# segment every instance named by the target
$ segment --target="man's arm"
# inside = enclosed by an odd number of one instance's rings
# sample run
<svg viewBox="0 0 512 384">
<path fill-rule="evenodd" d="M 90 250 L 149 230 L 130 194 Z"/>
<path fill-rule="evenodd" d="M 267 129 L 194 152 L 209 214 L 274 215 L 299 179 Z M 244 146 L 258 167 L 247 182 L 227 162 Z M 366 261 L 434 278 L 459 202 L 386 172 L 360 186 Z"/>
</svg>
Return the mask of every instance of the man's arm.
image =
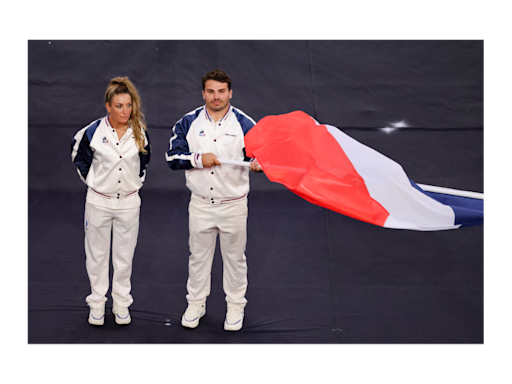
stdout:
<svg viewBox="0 0 512 384">
<path fill-rule="evenodd" d="M 201 154 L 193 153 L 190 152 L 188 142 L 186 138 L 191 124 L 191 120 L 187 118 L 187 115 L 179 121 L 173 128 L 169 144 L 169 148 L 166 154 L 166 159 L 169 167 L 174 170 L 185 169 L 191 169 L 195 167 L 201 167 L 200 160 Z"/>
</svg>

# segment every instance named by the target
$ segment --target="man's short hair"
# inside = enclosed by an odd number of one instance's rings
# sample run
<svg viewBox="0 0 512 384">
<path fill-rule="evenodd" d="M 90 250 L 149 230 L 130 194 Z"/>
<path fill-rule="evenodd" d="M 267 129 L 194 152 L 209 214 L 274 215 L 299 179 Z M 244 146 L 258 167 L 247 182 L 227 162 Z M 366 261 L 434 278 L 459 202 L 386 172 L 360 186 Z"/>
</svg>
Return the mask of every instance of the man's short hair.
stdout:
<svg viewBox="0 0 512 384">
<path fill-rule="evenodd" d="M 223 83 L 227 83 L 228 85 L 228 89 L 231 90 L 231 78 L 223 71 L 219 69 L 214 69 L 206 74 L 203 78 L 202 80 L 202 84 L 203 90 L 205 89 L 205 85 L 206 81 L 211 80 L 217 81 Z"/>
</svg>

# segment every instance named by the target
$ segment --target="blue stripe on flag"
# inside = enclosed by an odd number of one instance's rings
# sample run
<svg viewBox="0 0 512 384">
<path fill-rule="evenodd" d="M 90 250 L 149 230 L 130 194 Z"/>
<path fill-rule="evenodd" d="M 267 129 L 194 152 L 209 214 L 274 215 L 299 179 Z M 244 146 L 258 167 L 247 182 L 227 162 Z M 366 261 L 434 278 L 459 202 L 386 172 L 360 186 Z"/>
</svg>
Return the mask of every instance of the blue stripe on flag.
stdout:
<svg viewBox="0 0 512 384">
<path fill-rule="evenodd" d="M 414 188 L 440 203 L 448 206 L 452 208 L 455 214 L 455 225 L 460 225 L 464 227 L 470 226 L 483 225 L 484 201 L 480 199 L 475 199 L 466 197 L 450 195 L 432 192 L 426 192 L 410 179 L 411 184 Z"/>
</svg>

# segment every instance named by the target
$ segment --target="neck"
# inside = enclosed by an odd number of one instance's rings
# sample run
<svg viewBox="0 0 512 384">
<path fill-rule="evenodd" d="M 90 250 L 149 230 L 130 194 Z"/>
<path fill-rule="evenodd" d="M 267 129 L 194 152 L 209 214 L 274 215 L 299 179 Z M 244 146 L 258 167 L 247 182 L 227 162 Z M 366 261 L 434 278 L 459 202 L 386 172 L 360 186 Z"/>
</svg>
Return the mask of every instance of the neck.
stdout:
<svg viewBox="0 0 512 384">
<path fill-rule="evenodd" d="M 114 129 L 119 130 L 126 130 L 128 128 L 129 124 L 119 124 L 111 119 L 110 120 L 110 115 L 108 119 L 110 124 Z"/>
<path fill-rule="evenodd" d="M 213 121 L 217 121 L 224 117 L 230 107 L 230 104 L 228 104 L 223 110 L 219 111 L 213 111 L 206 107 L 207 110 L 209 115 L 215 120 Z"/>
</svg>

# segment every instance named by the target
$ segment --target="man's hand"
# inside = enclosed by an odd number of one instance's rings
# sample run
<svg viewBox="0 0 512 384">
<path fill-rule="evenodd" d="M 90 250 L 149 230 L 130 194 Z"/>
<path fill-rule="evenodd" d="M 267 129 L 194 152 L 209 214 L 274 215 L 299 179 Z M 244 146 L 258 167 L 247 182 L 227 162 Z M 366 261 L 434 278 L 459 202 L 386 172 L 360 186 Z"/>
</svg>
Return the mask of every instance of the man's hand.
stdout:
<svg viewBox="0 0 512 384">
<path fill-rule="evenodd" d="M 218 161 L 218 160 L 216 155 L 212 153 L 204 153 L 206 154 L 202 154 L 202 160 L 203 168 L 209 168 L 213 166 L 220 165 L 222 164 Z"/>
<path fill-rule="evenodd" d="M 254 159 L 250 164 L 250 169 L 255 172 L 259 172 L 263 170 L 262 169 L 257 159 Z"/>
</svg>

